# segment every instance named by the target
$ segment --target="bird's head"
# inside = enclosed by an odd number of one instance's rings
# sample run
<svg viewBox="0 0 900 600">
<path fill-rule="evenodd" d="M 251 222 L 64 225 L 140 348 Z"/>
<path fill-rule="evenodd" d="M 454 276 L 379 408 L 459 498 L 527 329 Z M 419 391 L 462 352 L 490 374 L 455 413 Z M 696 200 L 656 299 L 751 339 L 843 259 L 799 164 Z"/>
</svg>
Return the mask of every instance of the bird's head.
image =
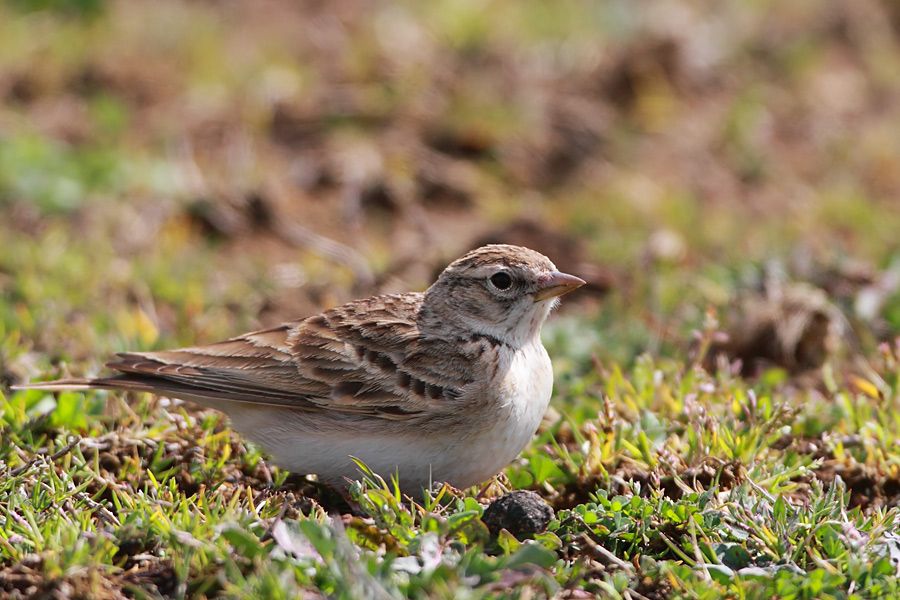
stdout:
<svg viewBox="0 0 900 600">
<path fill-rule="evenodd" d="M 443 326 L 493 337 L 518 348 L 538 336 L 544 321 L 561 296 L 585 284 L 581 278 L 560 272 L 546 256 L 524 247 L 508 245 L 487 245 L 471 251 L 449 265 L 427 291 L 423 308 L 429 312 L 429 317 L 445 320 Z"/>
</svg>

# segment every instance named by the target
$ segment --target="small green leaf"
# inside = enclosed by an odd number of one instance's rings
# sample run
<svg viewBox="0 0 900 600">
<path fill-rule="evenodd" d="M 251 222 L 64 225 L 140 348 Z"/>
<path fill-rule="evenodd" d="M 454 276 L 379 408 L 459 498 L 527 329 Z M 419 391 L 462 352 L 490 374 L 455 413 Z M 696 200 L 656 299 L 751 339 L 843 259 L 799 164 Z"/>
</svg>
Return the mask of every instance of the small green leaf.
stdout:
<svg viewBox="0 0 900 600">
<path fill-rule="evenodd" d="M 497 538 L 497 543 L 504 552 L 504 554 L 509 555 L 513 554 L 522 544 L 509 532 L 505 529 L 502 528 Z"/>
<path fill-rule="evenodd" d="M 538 543 L 525 543 L 511 556 L 506 564 L 508 568 L 526 565 L 536 565 L 543 568 L 549 568 L 556 564 L 557 560 L 556 554 Z"/>
<path fill-rule="evenodd" d="M 225 528 L 221 531 L 220 535 L 229 542 L 234 549 L 243 556 L 251 559 L 264 554 L 264 549 L 258 537 L 244 529 L 236 526 L 230 526 Z"/>
</svg>

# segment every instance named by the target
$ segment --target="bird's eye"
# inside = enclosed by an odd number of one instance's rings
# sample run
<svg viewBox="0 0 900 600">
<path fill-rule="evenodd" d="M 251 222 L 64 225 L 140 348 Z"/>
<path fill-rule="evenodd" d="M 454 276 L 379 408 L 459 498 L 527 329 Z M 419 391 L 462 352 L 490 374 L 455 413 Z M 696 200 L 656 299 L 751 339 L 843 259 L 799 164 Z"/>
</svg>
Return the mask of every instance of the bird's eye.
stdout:
<svg viewBox="0 0 900 600">
<path fill-rule="evenodd" d="M 500 271 L 491 276 L 490 279 L 491 284 L 499 290 L 508 290 L 512 285 L 513 281 L 511 276 L 506 271 Z"/>
</svg>

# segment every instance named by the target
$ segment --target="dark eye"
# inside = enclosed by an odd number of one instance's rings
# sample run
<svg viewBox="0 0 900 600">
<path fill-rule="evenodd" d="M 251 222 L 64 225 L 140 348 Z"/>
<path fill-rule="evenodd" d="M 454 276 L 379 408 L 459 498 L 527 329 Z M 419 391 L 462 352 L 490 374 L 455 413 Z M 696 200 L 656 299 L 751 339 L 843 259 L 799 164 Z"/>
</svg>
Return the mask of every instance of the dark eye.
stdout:
<svg viewBox="0 0 900 600">
<path fill-rule="evenodd" d="M 513 281 L 511 276 L 507 272 L 501 271 L 496 273 L 490 277 L 490 281 L 493 286 L 500 290 L 508 290 L 512 285 Z"/>
</svg>

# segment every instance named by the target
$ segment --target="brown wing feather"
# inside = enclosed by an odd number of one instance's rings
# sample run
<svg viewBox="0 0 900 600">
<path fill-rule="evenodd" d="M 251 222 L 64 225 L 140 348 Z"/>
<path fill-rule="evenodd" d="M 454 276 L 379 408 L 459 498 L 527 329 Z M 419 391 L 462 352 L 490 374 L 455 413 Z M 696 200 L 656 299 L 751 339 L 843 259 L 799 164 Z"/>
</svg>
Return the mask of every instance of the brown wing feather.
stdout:
<svg viewBox="0 0 900 600">
<path fill-rule="evenodd" d="M 374 416 L 392 420 L 429 418 L 459 410 L 458 401 L 483 376 L 472 368 L 487 343 L 422 338 L 416 321 L 423 294 L 405 294 L 375 297 L 352 302 L 309 318 L 250 333 L 210 345 L 155 352 L 121 354 L 107 365 L 121 374 L 106 378 L 43 383 L 33 386 L 51 390 L 91 387 L 162 393 L 220 407 L 223 401 L 263 404 L 290 408 L 302 412 Z"/>
<path fill-rule="evenodd" d="M 121 354 L 107 365 L 122 375 L 95 381 L 100 387 L 134 389 L 228 401 L 247 402 L 289 407 L 302 411 L 376 415 L 390 419 L 411 418 L 452 409 L 447 403 L 459 398 L 476 377 L 471 368 L 472 356 L 462 354 L 459 343 L 421 339 L 416 320 L 422 294 L 404 294 L 359 300 L 307 319 L 204 346 L 165 351 Z M 440 368 L 426 356 L 441 356 Z"/>
</svg>

